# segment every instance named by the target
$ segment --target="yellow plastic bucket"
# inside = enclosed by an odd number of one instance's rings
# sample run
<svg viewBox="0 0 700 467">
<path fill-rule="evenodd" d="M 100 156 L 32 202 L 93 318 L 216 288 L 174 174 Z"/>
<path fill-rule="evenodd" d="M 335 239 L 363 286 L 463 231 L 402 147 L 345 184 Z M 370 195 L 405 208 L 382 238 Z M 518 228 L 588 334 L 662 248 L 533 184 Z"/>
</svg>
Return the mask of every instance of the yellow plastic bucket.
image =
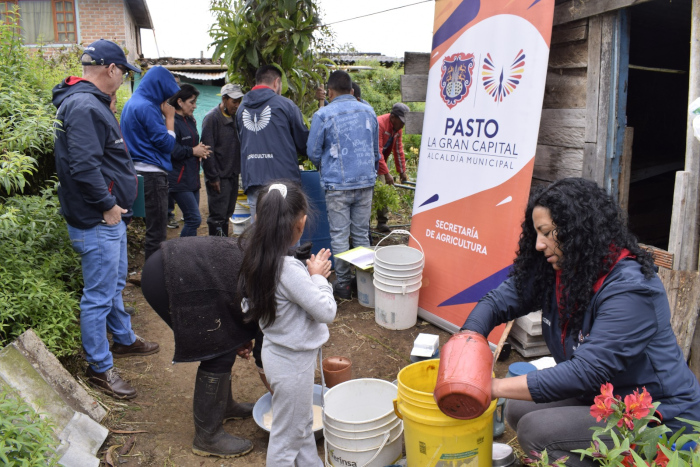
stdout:
<svg viewBox="0 0 700 467">
<path fill-rule="evenodd" d="M 396 414 L 404 420 L 404 437 L 407 463 L 407 467 L 449 467 L 465 465 L 472 467 L 490 467 L 492 463 L 493 416 L 498 400 L 493 400 L 485 413 L 475 419 L 461 420 L 449 417 L 441 412 L 433 397 L 433 391 L 437 382 L 439 363 L 438 358 L 414 363 L 402 369 L 398 375 L 398 393 L 394 405 Z"/>
</svg>

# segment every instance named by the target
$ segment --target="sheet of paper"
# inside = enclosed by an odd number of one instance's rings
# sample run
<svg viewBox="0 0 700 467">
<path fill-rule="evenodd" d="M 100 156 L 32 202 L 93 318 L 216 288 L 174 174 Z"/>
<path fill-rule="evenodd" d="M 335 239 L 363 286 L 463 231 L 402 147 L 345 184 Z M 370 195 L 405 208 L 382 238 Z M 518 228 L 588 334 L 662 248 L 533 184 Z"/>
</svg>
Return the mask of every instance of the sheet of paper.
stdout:
<svg viewBox="0 0 700 467">
<path fill-rule="evenodd" d="M 373 267 L 375 250 L 371 248 L 365 247 L 358 247 L 333 256 L 337 259 L 345 261 L 363 270 L 367 270 Z"/>
</svg>

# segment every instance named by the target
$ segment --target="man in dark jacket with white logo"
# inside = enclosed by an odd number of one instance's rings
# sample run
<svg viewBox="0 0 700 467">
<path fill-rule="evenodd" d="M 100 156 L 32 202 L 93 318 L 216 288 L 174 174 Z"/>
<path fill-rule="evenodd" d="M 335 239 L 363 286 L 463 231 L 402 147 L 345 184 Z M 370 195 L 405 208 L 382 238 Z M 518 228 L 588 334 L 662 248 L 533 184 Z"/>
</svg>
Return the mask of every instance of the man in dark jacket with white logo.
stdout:
<svg viewBox="0 0 700 467">
<path fill-rule="evenodd" d="M 113 358 L 157 353 L 159 346 L 136 336 L 131 328 L 130 315 L 125 312 L 121 294 L 125 284 L 127 269 L 126 226 L 132 216 L 131 208 L 137 193 L 137 182 L 135 169 L 121 135 L 119 124 L 110 108 L 111 95 L 121 86 L 124 76 L 130 71 L 141 71 L 128 63 L 122 49 L 115 43 L 101 39 L 89 45 L 82 56 L 83 78 L 71 76 L 53 88 L 53 102 L 57 109 L 55 136 L 55 156 L 59 185 L 58 192 L 62 213 L 66 220 L 73 247 L 81 256 L 84 283 L 80 318 L 82 342 L 89 365 L 87 372 L 88 380 L 102 391 L 119 399 L 130 399 L 136 397 L 135 389 L 119 377 L 113 366 Z M 110 352 L 107 330 L 112 333 L 114 344 Z"/>
<path fill-rule="evenodd" d="M 235 116 L 240 138 L 241 150 L 241 169 L 243 186 L 248 198 L 252 218 L 254 219 L 257 200 L 257 192 L 260 187 L 275 179 L 287 179 L 301 184 L 301 179 L 298 166 L 298 154 L 306 155 L 306 146 L 309 133 L 299 109 L 291 100 L 281 96 L 281 71 L 272 65 L 265 65 L 256 72 L 256 86 L 244 96 Z"/>
</svg>

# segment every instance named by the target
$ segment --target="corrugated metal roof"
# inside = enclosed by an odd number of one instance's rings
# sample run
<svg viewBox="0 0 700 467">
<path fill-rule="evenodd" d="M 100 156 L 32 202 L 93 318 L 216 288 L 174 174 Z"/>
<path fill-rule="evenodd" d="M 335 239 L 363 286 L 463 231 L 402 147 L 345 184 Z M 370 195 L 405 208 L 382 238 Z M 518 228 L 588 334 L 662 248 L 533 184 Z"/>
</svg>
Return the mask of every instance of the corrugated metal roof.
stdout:
<svg viewBox="0 0 700 467">
<path fill-rule="evenodd" d="M 185 77 L 189 79 L 204 80 L 217 80 L 226 78 L 226 72 L 195 72 L 189 71 L 185 72 L 181 71 L 175 71 L 171 70 L 172 74 L 181 76 Z"/>
</svg>

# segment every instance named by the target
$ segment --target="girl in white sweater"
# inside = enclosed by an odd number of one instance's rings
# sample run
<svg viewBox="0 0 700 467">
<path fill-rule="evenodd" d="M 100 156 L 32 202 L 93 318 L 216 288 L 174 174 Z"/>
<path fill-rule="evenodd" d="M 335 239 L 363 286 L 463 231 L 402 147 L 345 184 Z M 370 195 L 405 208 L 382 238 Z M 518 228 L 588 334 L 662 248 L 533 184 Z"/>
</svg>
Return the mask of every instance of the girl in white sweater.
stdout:
<svg viewBox="0 0 700 467">
<path fill-rule="evenodd" d="M 307 219 L 308 202 L 300 186 L 292 182 L 285 180 L 275 182 L 259 190 L 255 222 L 246 236 L 246 247 L 241 269 L 239 289 L 244 293 L 242 307 L 249 320 L 258 322 L 265 335 L 262 352 L 265 373 L 273 391 L 272 402 L 273 419 L 267 455 L 267 465 L 279 467 L 319 467 L 324 465 L 318 456 L 313 431 L 313 391 L 315 364 L 320 347 L 330 338 L 327 323 L 332 323 L 336 314 L 336 306 L 331 285 L 326 281 L 331 269 L 330 250 L 323 249 L 306 261 L 306 266 L 300 261 L 287 255 L 288 249 L 299 242 Z"/>
</svg>

